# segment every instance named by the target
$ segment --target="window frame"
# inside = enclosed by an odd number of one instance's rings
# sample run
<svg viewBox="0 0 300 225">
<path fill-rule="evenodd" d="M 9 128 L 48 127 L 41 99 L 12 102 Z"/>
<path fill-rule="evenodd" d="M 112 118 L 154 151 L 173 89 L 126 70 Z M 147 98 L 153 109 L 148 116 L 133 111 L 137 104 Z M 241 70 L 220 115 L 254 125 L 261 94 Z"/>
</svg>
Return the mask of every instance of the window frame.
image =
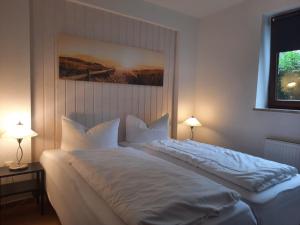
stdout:
<svg viewBox="0 0 300 225">
<path fill-rule="evenodd" d="M 288 17 L 300 14 L 300 9 L 296 9 L 296 10 L 289 12 L 282 13 L 282 14 L 271 17 L 271 26 L 270 47 L 270 70 L 269 77 L 268 98 L 268 107 L 270 108 L 283 109 L 296 110 L 300 110 L 300 100 L 290 100 L 292 101 L 286 100 L 277 100 L 276 97 L 276 78 L 278 71 L 278 67 L 279 53 L 275 51 L 272 47 L 272 21 L 279 17 Z"/>
</svg>

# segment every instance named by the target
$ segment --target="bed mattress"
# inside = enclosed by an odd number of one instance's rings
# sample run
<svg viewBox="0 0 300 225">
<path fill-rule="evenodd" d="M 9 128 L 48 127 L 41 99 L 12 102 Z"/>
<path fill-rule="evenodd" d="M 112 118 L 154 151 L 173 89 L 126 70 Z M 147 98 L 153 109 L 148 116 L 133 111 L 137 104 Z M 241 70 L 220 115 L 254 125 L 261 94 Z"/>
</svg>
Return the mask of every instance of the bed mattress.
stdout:
<svg viewBox="0 0 300 225">
<path fill-rule="evenodd" d="M 106 203 L 85 181 L 68 163 L 65 159 L 66 152 L 59 150 L 51 150 L 44 152 L 41 158 L 41 162 L 46 171 L 46 186 L 49 199 L 56 211 L 63 225 L 124 225 L 124 223 L 112 210 Z M 206 225 L 237 225 L 241 224 L 246 225 L 253 225 L 257 223 L 248 205 L 240 201 L 232 208 L 225 211 L 218 217 L 207 220 Z"/>
<path fill-rule="evenodd" d="M 212 174 L 204 171 L 189 164 L 183 161 L 163 153 L 143 147 L 138 144 L 131 144 L 124 142 L 120 144 L 123 146 L 130 146 L 144 151 L 150 154 L 174 163 L 185 168 L 192 170 L 213 180 L 219 183 L 240 193 L 243 201 L 247 203 L 251 208 L 256 217 L 258 224 L 263 225 L 299 225 L 300 221 L 300 175 L 298 175 L 289 180 L 282 183 L 274 186 L 264 191 L 257 193 L 248 191 L 244 189 L 239 186 L 235 185 Z"/>
</svg>

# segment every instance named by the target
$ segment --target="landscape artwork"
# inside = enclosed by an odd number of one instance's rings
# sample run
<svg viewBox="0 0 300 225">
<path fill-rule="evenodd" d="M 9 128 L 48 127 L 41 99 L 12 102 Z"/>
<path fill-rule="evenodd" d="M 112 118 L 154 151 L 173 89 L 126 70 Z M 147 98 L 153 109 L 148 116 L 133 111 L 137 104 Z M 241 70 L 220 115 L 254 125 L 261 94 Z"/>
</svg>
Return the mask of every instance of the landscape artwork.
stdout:
<svg viewBox="0 0 300 225">
<path fill-rule="evenodd" d="M 59 65 L 59 79 L 82 81 L 104 82 L 115 83 L 140 85 L 163 86 L 164 68 L 164 56 L 162 52 L 153 51 L 145 49 L 94 40 L 66 35 L 60 35 L 58 43 Z"/>
</svg>

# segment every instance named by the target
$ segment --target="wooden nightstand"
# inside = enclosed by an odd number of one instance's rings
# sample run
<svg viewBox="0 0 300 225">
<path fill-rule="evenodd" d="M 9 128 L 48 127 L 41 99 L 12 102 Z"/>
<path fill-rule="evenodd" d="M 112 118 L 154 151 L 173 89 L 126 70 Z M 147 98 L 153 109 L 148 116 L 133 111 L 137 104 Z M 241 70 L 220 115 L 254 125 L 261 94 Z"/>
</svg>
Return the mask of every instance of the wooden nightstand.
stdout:
<svg viewBox="0 0 300 225">
<path fill-rule="evenodd" d="M 33 163 L 29 163 L 27 169 L 16 171 L 12 171 L 7 167 L 0 167 L 0 211 L 1 209 L 1 199 L 4 197 L 25 193 L 33 193 L 36 195 L 37 203 L 40 204 L 40 211 L 43 216 L 44 210 L 45 187 L 45 174 L 44 170 L 42 166 L 38 161 Z M 6 184 L 2 184 L 2 179 L 4 178 L 18 176 L 25 174 L 33 174 L 32 179 L 24 181 Z"/>
</svg>

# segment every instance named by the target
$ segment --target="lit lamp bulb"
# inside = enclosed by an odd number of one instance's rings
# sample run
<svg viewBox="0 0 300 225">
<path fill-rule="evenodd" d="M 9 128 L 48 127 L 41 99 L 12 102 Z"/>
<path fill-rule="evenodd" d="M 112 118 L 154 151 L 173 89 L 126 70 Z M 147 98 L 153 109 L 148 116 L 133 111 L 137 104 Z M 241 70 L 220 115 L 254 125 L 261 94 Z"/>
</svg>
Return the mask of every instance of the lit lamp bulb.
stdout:
<svg viewBox="0 0 300 225">
<path fill-rule="evenodd" d="M 29 138 L 37 136 L 37 133 L 32 130 L 31 129 L 26 127 L 20 122 L 19 123 L 13 126 L 6 130 L 6 131 L 3 135 L 3 137 L 7 137 L 16 139 L 18 143 L 18 147 L 16 157 L 16 162 L 9 165 L 9 168 L 12 170 L 16 170 L 25 169 L 29 166 L 25 163 L 21 163 L 23 156 L 23 150 L 21 146 L 21 143 L 24 138 Z"/>
<path fill-rule="evenodd" d="M 287 84 L 288 89 L 289 88 L 293 88 L 297 86 L 297 83 L 295 82 L 291 82 Z"/>
<path fill-rule="evenodd" d="M 191 130 L 191 138 L 193 141 L 193 136 L 194 136 L 193 132 L 193 128 L 196 127 L 202 126 L 202 125 L 199 121 L 198 119 L 193 116 L 189 118 L 184 121 L 184 124 L 188 126 L 190 126 Z"/>
</svg>

